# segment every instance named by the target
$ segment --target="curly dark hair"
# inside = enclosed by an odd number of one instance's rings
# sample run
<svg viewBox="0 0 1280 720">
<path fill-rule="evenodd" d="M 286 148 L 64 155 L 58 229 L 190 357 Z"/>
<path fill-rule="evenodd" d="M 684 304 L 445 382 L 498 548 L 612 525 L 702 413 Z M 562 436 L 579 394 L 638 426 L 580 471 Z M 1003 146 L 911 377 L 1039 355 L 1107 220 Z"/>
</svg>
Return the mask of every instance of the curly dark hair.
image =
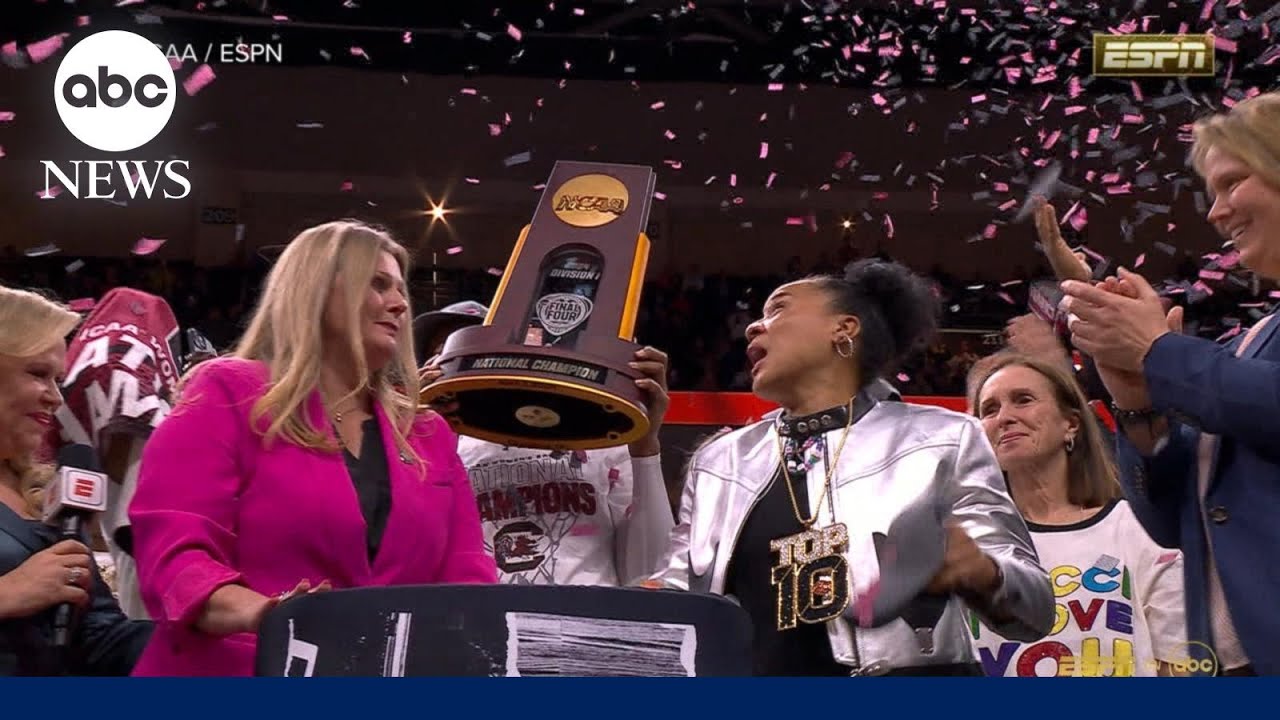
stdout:
<svg viewBox="0 0 1280 720">
<path fill-rule="evenodd" d="M 940 313 L 940 303 L 929 282 L 903 265 L 890 261 L 868 259 L 849 263 L 843 275 L 822 275 L 810 279 L 830 295 L 833 308 L 838 312 L 857 316 L 861 324 L 861 340 L 858 352 L 858 362 L 861 382 L 865 384 L 894 370 L 910 355 L 926 346 L 933 338 L 937 330 Z"/>
</svg>

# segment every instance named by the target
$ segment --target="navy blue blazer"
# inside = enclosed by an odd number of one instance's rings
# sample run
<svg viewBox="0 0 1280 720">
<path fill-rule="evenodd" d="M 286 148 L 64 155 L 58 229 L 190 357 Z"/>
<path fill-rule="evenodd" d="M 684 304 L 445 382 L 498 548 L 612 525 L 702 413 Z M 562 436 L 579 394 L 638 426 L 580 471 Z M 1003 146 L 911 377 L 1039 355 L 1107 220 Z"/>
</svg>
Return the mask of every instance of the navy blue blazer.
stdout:
<svg viewBox="0 0 1280 720">
<path fill-rule="evenodd" d="M 1218 570 L 1237 633 L 1255 671 L 1269 675 L 1280 674 L 1280 623 L 1276 619 L 1276 600 L 1280 595 L 1280 503 L 1280 342 L 1275 337 L 1280 318 L 1270 320 L 1240 358 L 1234 356 L 1245 332 L 1224 346 L 1205 339 L 1169 333 L 1156 340 L 1144 361 L 1144 372 L 1154 408 L 1171 417 L 1168 441 L 1153 458 L 1143 458 L 1121 431 L 1117 436 L 1117 459 L 1126 496 L 1140 522 L 1157 543 L 1184 552 L 1188 639 L 1212 645 L 1207 603 L 1206 539 L 1197 488 L 1199 432 L 1219 435 L 1205 507 Z"/>
<path fill-rule="evenodd" d="M 0 620 L 0 676 L 24 675 L 28 676 L 83 675 L 118 676 L 128 675 L 147 644 L 153 629 L 152 622 L 128 620 L 95 568 L 91 563 L 94 575 L 90 603 L 77 615 L 68 653 L 59 652 L 52 644 L 54 612 L 52 608 L 30 617 Z M 34 554 L 56 544 L 58 539 L 56 531 L 24 519 L 0 502 L 0 576 L 11 572 Z"/>
</svg>

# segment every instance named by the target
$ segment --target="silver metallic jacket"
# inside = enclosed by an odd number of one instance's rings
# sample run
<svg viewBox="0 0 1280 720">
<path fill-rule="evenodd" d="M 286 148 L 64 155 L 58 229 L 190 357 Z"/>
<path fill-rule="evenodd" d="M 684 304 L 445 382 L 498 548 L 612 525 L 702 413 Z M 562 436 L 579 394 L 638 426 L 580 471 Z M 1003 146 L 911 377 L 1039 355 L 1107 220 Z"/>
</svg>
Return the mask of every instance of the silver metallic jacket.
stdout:
<svg viewBox="0 0 1280 720">
<path fill-rule="evenodd" d="M 1055 611 L 1051 583 L 1038 561 L 1027 527 L 1011 500 L 992 448 L 975 418 L 941 408 L 896 402 L 879 402 L 852 426 L 833 478 L 834 497 L 816 508 L 827 473 L 822 459 L 808 475 L 809 514 L 820 512 L 816 528 L 832 523 L 831 506 L 837 521 L 846 524 L 851 538 L 846 556 L 856 597 L 879 572 L 872 533 L 886 533 L 896 517 L 921 503 L 940 503 L 998 565 L 1004 581 L 986 607 L 970 606 L 990 628 L 1006 638 L 1028 642 L 1044 637 L 1052 627 Z M 774 476 L 780 463 L 775 423 L 767 419 L 711 440 L 693 456 L 687 473 L 677 526 L 672 533 L 665 569 L 654 576 L 670 588 L 724 595 L 728 564 L 744 522 Z M 851 611 L 826 625 L 835 661 L 849 666 L 852 675 L 878 675 L 896 668 L 975 661 L 962 600 L 953 594 L 947 602 L 936 625 L 920 634 L 900 618 L 875 628 L 854 627 Z M 827 432 L 827 444 L 833 453 L 844 427 Z"/>
</svg>

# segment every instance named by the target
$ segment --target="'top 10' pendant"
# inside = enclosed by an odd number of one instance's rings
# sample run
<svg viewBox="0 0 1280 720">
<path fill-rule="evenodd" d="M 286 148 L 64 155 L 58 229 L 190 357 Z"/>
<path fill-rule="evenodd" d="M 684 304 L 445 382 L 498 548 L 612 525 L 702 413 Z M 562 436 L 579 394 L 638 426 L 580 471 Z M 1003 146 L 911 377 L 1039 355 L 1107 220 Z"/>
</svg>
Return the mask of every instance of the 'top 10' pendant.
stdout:
<svg viewBox="0 0 1280 720">
<path fill-rule="evenodd" d="M 777 626 L 780 631 L 797 627 L 797 621 L 812 625 L 838 618 L 850 602 L 850 590 L 848 564 L 843 555 L 848 543 L 848 533 L 845 525 L 838 523 L 770 541 L 770 549 L 778 554 L 777 564 L 773 567 L 771 581 L 776 591 Z"/>
</svg>

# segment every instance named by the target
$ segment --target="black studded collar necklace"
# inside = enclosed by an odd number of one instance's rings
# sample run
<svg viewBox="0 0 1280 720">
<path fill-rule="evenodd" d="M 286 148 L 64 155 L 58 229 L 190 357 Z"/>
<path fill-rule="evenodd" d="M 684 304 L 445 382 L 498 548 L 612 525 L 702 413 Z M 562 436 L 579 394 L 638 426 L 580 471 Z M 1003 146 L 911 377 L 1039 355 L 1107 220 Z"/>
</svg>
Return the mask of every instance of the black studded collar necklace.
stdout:
<svg viewBox="0 0 1280 720">
<path fill-rule="evenodd" d="M 852 404 L 852 419 L 850 419 L 850 404 L 847 403 L 803 416 L 795 417 L 780 414 L 776 420 L 778 432 L 782 437 L 802 440 L 810 436 L 821 435 L 829 431 L 839 429 L 856 422 L 877 404 L 877 398 L 865 390 L 856 395 Z"/>
</svg>

